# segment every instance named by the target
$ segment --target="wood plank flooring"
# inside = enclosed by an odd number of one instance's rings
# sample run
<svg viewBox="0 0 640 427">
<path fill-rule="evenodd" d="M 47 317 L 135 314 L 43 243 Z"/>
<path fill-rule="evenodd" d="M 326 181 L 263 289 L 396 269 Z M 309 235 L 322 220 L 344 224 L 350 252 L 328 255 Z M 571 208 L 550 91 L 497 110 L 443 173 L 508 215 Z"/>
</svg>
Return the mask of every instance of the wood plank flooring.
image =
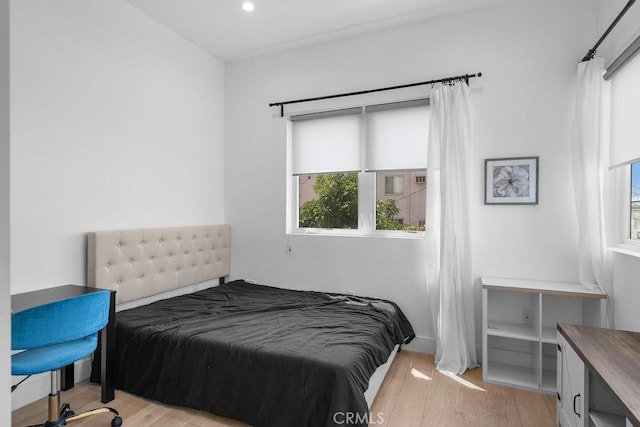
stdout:
<svg viewBox="0 0 640 427">
<path fill-rule="evenodd" d="M 370 413 L 370 426 L 402 427 L 421 426 L 541 426 L 556 426 L 556 397 L 482 382 L 482 372 L 480 368 L 467 371 L 463 376 L 449 376 L 435 370 L 433 356 L 404 350 L 397 355 L 377 396 Z M 108 404 L 118 410 L 124 419 L 124 426 L 145 427 L 149 426 L 174 427 L 203 427 L 244 426 L 245 424 L 193 409 L 174 407 L 151 401 L 120 391 L 116 391 L 116 399 Z M 63 394 L 62 401 L 71 403 L 73 409 L 79 411 L 100 406 L 100 386 L 83 381 Z M 12 412 L 12 426 L 21 426 L 41 422 L 47 413 L 47 399 L 45 398 Z M 101 414 L 69 425 L 93 427 L 110 426 L 111 415 Z"/>
</svg>

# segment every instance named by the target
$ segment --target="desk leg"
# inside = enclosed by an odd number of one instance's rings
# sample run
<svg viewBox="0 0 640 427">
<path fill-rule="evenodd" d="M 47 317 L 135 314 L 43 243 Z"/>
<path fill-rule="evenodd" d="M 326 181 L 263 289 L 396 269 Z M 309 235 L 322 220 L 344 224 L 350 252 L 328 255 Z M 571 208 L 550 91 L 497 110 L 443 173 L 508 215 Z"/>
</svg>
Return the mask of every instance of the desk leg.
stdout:
<svg viewBox="0 0 640 427">
<path fill-rule="evenodd" d="M 66 366 L 61 369 L 60 386 L 61 391 L 67 391 L 74 387 L 74 363 Z"/>
<path fill-rule="evenodd" d="M 100 351 L 101 390 L 101 403 L 107 403 L 114 399 L 115 395 L 114 372 L 115 346 L 115 334 L 116 330 L 115 326 L 115 292 L 111 292 L 111 298 L 108 324 L 100 333 L 101 342 Z"/>
</svg>

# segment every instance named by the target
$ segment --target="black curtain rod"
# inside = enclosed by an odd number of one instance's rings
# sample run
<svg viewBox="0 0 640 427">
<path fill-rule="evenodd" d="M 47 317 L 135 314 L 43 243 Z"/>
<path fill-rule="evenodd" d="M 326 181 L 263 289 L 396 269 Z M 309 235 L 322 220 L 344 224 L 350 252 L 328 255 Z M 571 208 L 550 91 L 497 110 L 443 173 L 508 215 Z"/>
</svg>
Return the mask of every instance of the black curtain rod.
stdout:
<svg viewBox="0 0 640 427">
<path fill-rule="evenodd" d="M 280 106 L 280 116 L 283 117 L 284 113 L 284 105 L 322 100 L 343 97 L 359 95 L 383 91 L 400 89 L 405 88 L 423 85 L 451 82 L 454 81 L 463 80 L 468 84 L 469 78 L 481 77 L 482 73 L 480 72 L 476 74 L 467 74 L 456 76 L 421 82 L 407 84 L 374 89 L 345 93 L 316 97 L 278 102 L 270 103 L 269 107 Z"/>
<path fill-rule="evenodd" d="M 580 62 L 584 62 L 593 59 L 599 46 L 626 13 L 636 0 L 629 0 L 625 6 L 610 25 L 592 48 L 591 48 Z"/>
</svg>

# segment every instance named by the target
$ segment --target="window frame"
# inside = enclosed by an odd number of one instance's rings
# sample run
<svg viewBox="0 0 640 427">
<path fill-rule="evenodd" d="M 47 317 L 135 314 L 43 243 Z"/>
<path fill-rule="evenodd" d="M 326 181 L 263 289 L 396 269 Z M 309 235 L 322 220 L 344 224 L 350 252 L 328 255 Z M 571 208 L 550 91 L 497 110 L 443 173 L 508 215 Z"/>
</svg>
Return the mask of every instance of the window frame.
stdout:
<svg viewBox="0 0 640 427">
<path fill-rule="evenodd" d="M 286 171 L 287 176 L 286 195 L 286 235 L 308 235 L 354 237 L 371 237 L 416 239 L 425 237 L 425 231 L 399 230 L 377 230 L 375 222 L 376 218 L 376 202 L 377 198 L 376 179 L 377 174 L 391 171 L 353 171 L 358 173 L 358 229 L 299 228 L 299 176 L 293 175 L 293 145 L 292 130 L 293 124 L 292 120 L 287 120 L 287 148 Z M 423 103 L 429 105 L 429 98 L 423 98 L 385 104 L 372 105 L 378 112 L 380 107 L 391 106 L 395 104 Z M 362 107 L 361 117 L 362 128 L 366 128 L 366 111 L 368 107 Z M 363 154 L 366 146 L 366 130 L 363 130 L 360 142 Z M 318 114 L 336 114 L 339 110 L 326 110 Z M 425 171 L 424 175 L 427 175 L 426 169 L 407 169 L 406 172 L 418 170 Z"/>
<path fill-rule="evenodd" d="M 640 250 L 640 238 L 634 240 L 631 236 L 632 226 L 632 214 L 633 192 L 632 180 L 633 178 L 633 173 L 632 169 L 634 164 L 638 164 L 638 173 L 640 173 L 640 159 L 630 163 L 628 169 L 628 178 L 627 176 L 628 187 L 626 192 L 627 196 L 627 200 L 626 219 L 625 223 L 626 227 L 626 243 L 636 247 Z"/>
<path fill-rule="evenodd" d="M 607 221 L 607 230 L 611 236 L 608 240 L 610 250 L 640 258 L 640 240 L 631 239 L 631 164 L 639 162 L 640 158 L 635 158 L 634 152 L 627 152 L 628 156 L 613 155 L 613 129 L 613 119 L 610 115 L 605 128 L 607 133 L 609 146 L 607 163 L 609 163 L 608 177 L 610 181 L 606 188 L 610 193 L 611 207 L 607 212 L 611 217 L 612 221 Z M 607 81 L 611 81 L 611 92 L 606 92 L 606 100 L 609 105 L 609 113 L 614 102 L 615 93 L 613 80 L 618 72 L 639 59 L 634 57 L 640 55 L 640 37 L 636 37 L 627 47 L 607 68 L 603 78 Z M 605 202 L 607 199 L 607 194 L 605 194 Z"/>
<path fill-rule="evenodd" d="M 612 175 L 612 183 L 613 195 L 614 199 L 613 208 L 611 212 L 614 218 L 612 231 L 613 235 L 612 244 L 609 249 L 615 252 L 622 253 L 640 258 L 640 240 L 635 240 L 630 238 L 631 226 L 631 210 L 630 206 L 631 200 L 631 164 L 632 162 L 624 166 L 620 166 L 609 171 Z"/>
<path fill-rule="evenodd" d="M 291 218 L 287 225 L 287 234 L 296 235 L 311 235 L 353 237 L 415 238 L 421 238 L 425 237 L 425 231 L 397 230 L 377 230 L 375 221 L 377 193 L 376 188 L 376 172 L 365 172 L 359 171 L 358 176 L 358 229 L 343 229 L 299 227 L 299 202 L 300 198 L 299 189 L 299 182 L 300 176 L 290 176 L 290 197 L 287 197 L 289 218 Z"/>
</svg>

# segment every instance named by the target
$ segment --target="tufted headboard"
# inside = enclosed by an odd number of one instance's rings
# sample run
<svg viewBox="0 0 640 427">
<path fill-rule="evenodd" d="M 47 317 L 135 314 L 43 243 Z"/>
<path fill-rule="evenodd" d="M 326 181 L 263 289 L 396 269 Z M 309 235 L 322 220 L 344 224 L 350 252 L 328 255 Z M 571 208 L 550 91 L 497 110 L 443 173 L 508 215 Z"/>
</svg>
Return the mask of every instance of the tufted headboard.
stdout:
<svg viewBox="0 0 640 427">
<path fill-rule="evenodd" d="M 221 278 L 230 274 L 230 225 L 194 226 L 89 232 L 88 239 L 87 282 L 88 286 L 116 290 L 116 303 L 121 304 L 164 293 L 212 279 Z"/>
</svg>

